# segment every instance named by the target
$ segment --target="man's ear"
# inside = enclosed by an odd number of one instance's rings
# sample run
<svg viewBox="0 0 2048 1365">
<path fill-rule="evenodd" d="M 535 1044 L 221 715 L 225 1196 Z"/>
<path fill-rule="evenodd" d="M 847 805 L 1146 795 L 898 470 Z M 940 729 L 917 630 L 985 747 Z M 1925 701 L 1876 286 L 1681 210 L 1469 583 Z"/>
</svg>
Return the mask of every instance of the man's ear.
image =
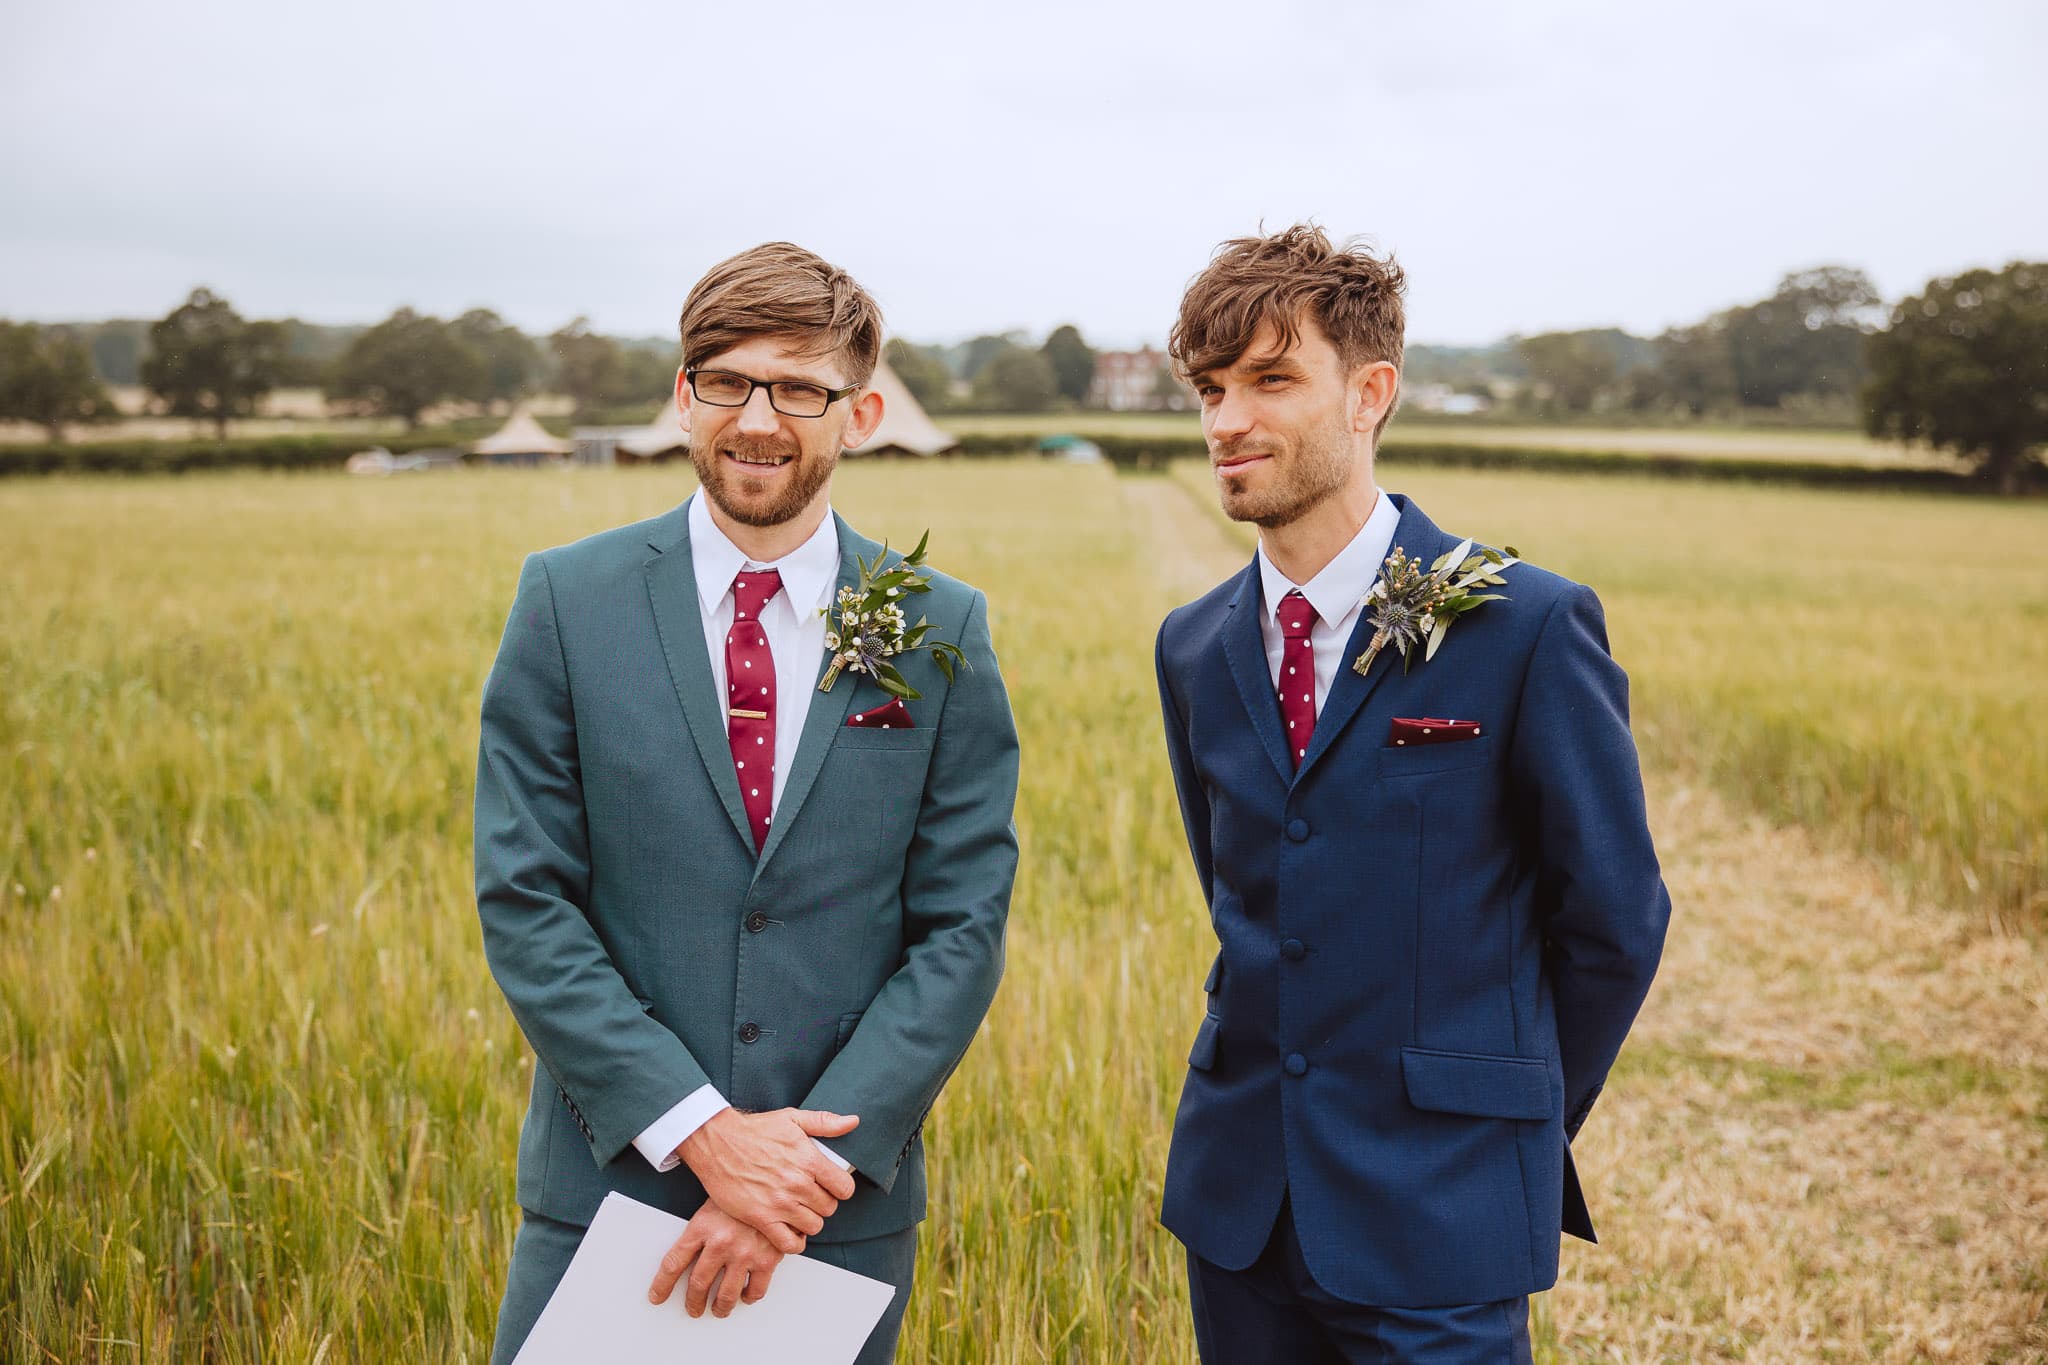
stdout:
<svg viewBox="0 0 2048 1365">
<path fill-rule="evenodd" d="M 874 433 L 882 420 L 884 401 L 880 393 L 871 387 L 864 390 L 853 402 L 842 444 L 845 449 L 855 449 L 865 443 Z"/>
<path fill-rule="evenodd" d="M 687 435 L 691 430 L 692 407 L 691 402 L 693 395 L 689 387 L 684 368 L 679 367 L 676 376 L 673 400 L 677 406 L 682 431 Z"/>
<path fill-rule="evenodd" d="M 1355 433 L 1370 435 L 1393 406 L 1398 392 L 1399 370 L 1389 361 L 1371 361 L 1360 366 L 1352 372 L 1349 385 L 1353 411 L 1352 426 Z"/>
</svg>

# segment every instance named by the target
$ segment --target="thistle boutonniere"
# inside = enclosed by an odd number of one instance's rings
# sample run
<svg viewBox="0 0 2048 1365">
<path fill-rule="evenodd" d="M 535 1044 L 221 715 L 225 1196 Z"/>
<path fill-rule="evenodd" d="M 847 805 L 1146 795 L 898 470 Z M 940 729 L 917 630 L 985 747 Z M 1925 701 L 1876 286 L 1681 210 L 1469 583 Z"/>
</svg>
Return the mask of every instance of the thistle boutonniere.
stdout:
<svg viewBox="0 0 2048 1365">
<path fill-rule="evenodd" d="M 1488 547 L 1472 554 L 1473 542 L 1470 538 L 1437 559 L 1427 573 L 1398 546 L 1386 560 L 1365 599 L 1373 632 L 1368 646 L 1352 665 L 1358 674 L 1366 675 L 1380 652 L 1390 646 L 1399 650 L 1406 673 L 1418 645 L 1422 646 L 1424 662 L 1433 658 L 1454 620 L 1489 600 L 1504 600 L 1504 594 L 1474 591 L 1482 587 L 1503 585 L 1503 571 L 1522 562 L 1516 549 L 1507 546 L 1505 555 Z"/>
<path fill-rule="evenodd" d="M 825 614 L 837 617 L 824 639 L 832 660 L 817 689 L 829 693 L 842 671 L 869 674 L 883 691 L 906 701 L 922 697 L 888 660 L 907 651 L 926 647 L 948 682 L 953 681 L 955 664 L 965 659 L 957 645 L 943 641 L 925 642 L 932 625 L 922 616 L 914 626 L 907 626 L 903 603 L 906 597 L 931 591 L 924 562 L 929 539 L 928 530 L 913 551 L 885 571 L 886 544 L 870 563 L 855 556 L 860 571 L 857 586 L 840 588 L 833 606 Z"/>
</svg>

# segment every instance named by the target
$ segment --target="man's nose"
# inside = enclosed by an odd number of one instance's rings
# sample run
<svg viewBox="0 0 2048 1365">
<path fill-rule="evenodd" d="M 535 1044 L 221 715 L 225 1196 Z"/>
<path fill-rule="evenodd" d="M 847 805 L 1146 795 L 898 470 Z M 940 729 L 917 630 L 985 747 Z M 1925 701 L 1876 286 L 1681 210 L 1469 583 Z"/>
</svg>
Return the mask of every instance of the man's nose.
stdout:
<svg viewBox="0 0 2048 1365">
<path fill-rule="evenodd" d="M 769 389 L 763 385 L 756 387 L 742 407 L 737 424 L 739 434 L 751 436 L 773 435 L 779 426 L 779 416 L 772 407 Z"/>
<path fill-rule="evenodd" d="M 1215 402 L 1204 410 L 1205 426 L 1211 441 L 1224 441 L 1238 438 L 1248 433 L 1253 425 L 1252 405 L 1247 399 L 1226 389 Z"/>
</svg>

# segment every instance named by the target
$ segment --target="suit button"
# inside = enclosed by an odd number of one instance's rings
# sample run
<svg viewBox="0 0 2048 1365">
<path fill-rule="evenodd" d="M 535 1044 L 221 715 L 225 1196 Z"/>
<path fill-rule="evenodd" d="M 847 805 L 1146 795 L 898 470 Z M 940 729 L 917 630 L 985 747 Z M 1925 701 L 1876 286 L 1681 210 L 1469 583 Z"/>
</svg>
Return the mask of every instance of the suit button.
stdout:
<svg viewBox="0 0 2048 1365">
<path fill-rule="evenodd" d="M 1285 1071 L 1289 1076 L 1298 1077 L 1305 1075 L 1309 1067 L 1308 1060 L 1300 1053 L 1290 1053 L 1286 1058 L 1283 1065 Z"/>
<path fill-rule="evenodd" d="M 1308 839 L 1310 832 L 1310 827 L 1305 820 L 1297 818 L 1289 821 L 1285 831 L 1288 838 L 1293 842 L 1300 843 Z"/>
<path fill-rule="evenodd" d="M 758 1040 L 762 1032 L 759 1026 L 754 1022 L 750 1021 L 743 1024 L 738 1031 L 738 1037 L 742 1043 L 751 1044 Z"/>
<path fill-rule="evenodd" d="M 751 933 L 761 933 L 768 924 L 768 918 L 765 913 L 757 910 L 748 914 L 743 923 L 747 931 Z"/>
<path fill-rule="evenodd" d="M 1305 945 L 1297 938 L 1289 938 L 1280 943 L 1280 951 L 1283 957 L 1290 961 L 1299 961 L 1305 957 L 1306 953 Z"/>
</svg>

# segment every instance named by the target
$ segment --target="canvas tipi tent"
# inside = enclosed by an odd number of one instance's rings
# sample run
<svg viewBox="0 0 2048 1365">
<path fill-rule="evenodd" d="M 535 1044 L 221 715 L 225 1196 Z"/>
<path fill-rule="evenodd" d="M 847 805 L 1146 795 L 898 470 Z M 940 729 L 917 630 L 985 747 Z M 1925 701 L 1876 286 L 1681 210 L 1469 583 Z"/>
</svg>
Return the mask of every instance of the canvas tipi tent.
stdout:
<svg viewBox="0 0 2048 1365">
<path fill-rule="evenodd" d="M 490 464 L 537 464 L 568 456 L 574 449 L 572 442 L 550 435 L 526 412 L 518 412 L 498 432 L 479 441 L 471 447 L 471 454 L 478 462 Z"/>
<path fill-rule="evenodd" d="M 855 456 L 904 454 L 922 457 L 950 453 L 958 448 L 958 439 L 936 426 L 909 390 L 883 360 L 879 361 L 869 386 L 883 397 L 884 409 L 881 425 L 867 443 L 848 454 Z"/>
<path fill-rule="evenodd" d="M 680 413 L 674 399 L 662 403 L 646 427 L 634 430 L 619 437 L 616 448 L 618 462 L 622 464 L 661 460 L 675 457 L 687 451 L 688 437 L 682 425 Z"/>
</svg>

